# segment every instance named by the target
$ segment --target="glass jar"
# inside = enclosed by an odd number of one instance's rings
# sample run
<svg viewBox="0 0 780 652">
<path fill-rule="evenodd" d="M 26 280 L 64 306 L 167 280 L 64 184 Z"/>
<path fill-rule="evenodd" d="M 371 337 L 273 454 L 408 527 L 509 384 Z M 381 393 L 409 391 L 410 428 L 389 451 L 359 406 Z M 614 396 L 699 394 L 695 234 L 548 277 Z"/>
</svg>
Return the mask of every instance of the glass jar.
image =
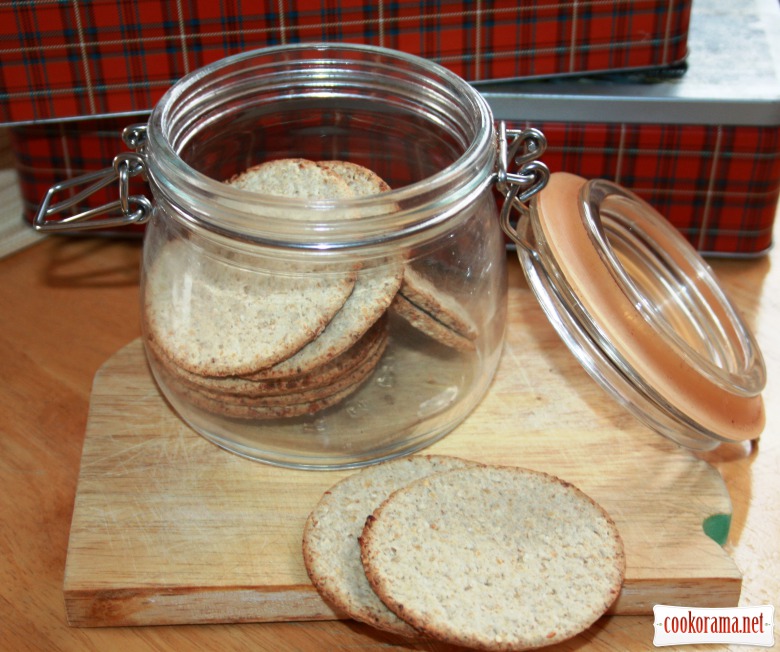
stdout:
<svg viewBox="0 0 780 652">
<path fill-rule="evenodd" d="M 664 218 L 630 192 L 608 182 L 549 172 L 537 159 L 544 153 L 544 137 L 534 129 L 509 132 L 494 122 L 488 103 L 472 86 L 437 64 L 399 52 L 362 45 L 309 44 L 268 48 L 222 59 L 181 79 L 163 96 L 146 124 L 126 129 L 125 140 L 134 151 L 116 157 L 112 168 L 53 186 L 38 210 L 36 229 L 58 231 L 146 222 L 142 278 L 143 338 L 151 370 L 163 394 L 186 423 L 215 444 L 252 459 L 295 468 L 341 468 L 367 464 L 418 450 L 441 438 L 468 415 L 487 391 L 499 362 L 507 319 L 506 235 L 515 243 L 528 283 L 563 341 L 593 378 L 645 424 L 680 444 L 697 450 L 758 437 L 763 429 L 765 368 L 757 343 L 702 258 Z M 334 160 L 380 177 L 381 192 L 318 199 L 309 180 L 304 196 L 280 196 L 243 189 L 235 180 L 258 165 L 271 164 L 275 184 L 306 178 L 304 170 L 326 168 L 346 185 L 347 170 L 333 171 Z M 118 178 L 119 200 L 57 221 L 47 219 Z M 155 201 L 130 193 L 130 179 L 144 172 Z M 57 192 L 88 186 L 60 203 L 52 203 Z M 505 196 L 500 213 L 494 201 L 494 188 Z"/>
<path fill-rule="evenodd" d="M 150 117 L 141 151 L 155 203 L 145 233 L 142 282 L 143 334 L 151 370 L 166 399 L 189 425 L 214 443 L 244 456 L 280 465 L 316 468 L 354 466 L 414 451 L 432 443 L 456 426 L 484 396 L 499 361 L 506 319 L 505 247 L 493 195 L 497 151 L 493 119 L 485 99 L 459 78 L 433 63 L 394 52 L 357 46 L 285 46 L 225 58 L 181 80 L 162 98 Z M 377 173 L 393 190 L 365 197 L 326 199 L 272 196 L 240 188 L 224 182 L 263 161 L 349 161 Z"/>
</svg>

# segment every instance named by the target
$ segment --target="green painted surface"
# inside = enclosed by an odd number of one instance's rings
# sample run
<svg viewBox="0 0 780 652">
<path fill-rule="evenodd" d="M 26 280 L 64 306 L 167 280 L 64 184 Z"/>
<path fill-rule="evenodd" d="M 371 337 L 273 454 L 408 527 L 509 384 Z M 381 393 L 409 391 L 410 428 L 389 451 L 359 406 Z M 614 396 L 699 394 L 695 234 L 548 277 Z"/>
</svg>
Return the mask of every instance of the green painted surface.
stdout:
<svg viewBox="0 0 780 652">
<path fill-rule="evenodd" d="M 702 524 L 705 534 L 722 546 L 726 543 L 731 525 L 731 514 L 714 514 L 706 518 Z"/>
</svg>

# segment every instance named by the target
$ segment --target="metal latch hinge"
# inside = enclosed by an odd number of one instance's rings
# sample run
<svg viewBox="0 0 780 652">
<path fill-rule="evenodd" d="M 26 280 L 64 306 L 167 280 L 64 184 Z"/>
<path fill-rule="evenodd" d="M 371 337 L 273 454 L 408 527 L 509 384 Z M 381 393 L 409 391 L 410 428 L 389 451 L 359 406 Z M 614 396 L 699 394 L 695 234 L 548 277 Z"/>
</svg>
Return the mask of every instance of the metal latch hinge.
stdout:
<svg viewBox="0 0 780 652">
<path fill-rule="evenodd" d="M 53 185 L 47 192 L 39 208 L 33 224 L 36 230 L 41 232 L 72 231 L 101 228 L 108 228 L 145 223 L 150 218 L 152 210 L 151 201 L 143 195 L 130 195 L 130 179 L 144 172 L 143 150 L 146 136 L 146 124 L 128 126 L 123 132 L 122 138 L 126 145 L 136 151 L 122 153 L 116 156 L 111 167 L 85 174 Z M 117 200 L 59 219 L 50 218 L 81 204 L 91 195 L 118 180 L 119 196 Z M 55 197 L 61 193 L 73 191 L 68 198 L 55 203 Z"/>
<path fill-rule="evenodd" d="M 507 129 L 505 122 L 501 121 L 499 125 L 498 141 L 499 151 L 498 169 L 496 183 L 497 188 L 504 198 L 499 217 L 502 229 L 514 243 L 527 249 L 531 248 L 520 235 L 512 219 L 514 210 L 521 219 L 528 214 L 530 199 L 543 189 L 549 180 L 550 172 L 546 165 L 538 159 L 544 154 L 548 143 L 542 132 L 534 128 L 519 129 Z M 517 172 L 509 172 L 510 165 L 517 166 Z"/>
</svg>

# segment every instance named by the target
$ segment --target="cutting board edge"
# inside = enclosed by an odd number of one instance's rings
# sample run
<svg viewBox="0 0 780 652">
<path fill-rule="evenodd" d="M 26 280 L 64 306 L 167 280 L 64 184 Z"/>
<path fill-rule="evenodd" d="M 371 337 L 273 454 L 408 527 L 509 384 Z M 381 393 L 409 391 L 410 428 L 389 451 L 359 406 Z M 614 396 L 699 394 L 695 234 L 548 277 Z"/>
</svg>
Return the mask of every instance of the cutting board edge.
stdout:
<svg viewBox="0 0 780 652">
<path fill-rule="evenodd" d="M 742 585 L 742 578 L 734 568 L 736 575 L 730 577 L 710 578 L 675 579 L 673 586 L 661 579 L 638 579 L 624 583 L 620 594 L 609 610 L 609 615 L 648 615 L 653 613 L 653 607 L 658 604 L 707 608 L 725 608 L 738 606 Z M 653 600 L 647 600 L 650 595 Z"/>
<path fill-rule="evenodd" d="M 324 602 L 312 585 L 269 589 L 254 587 L 197 587 L 184 590 L 162 587 L 142 587 L 117 590 L 85 587 L 78 589 L 66 587 L 64 591 L 68 624 L 75 627 L 95 627 L 201 624 L 228 624 L 262 622 L 335 620 L 349 618 Z M 738 606 L 742 581 L 739 576 L 726 578 L 675 578 L 673 585 L 664 580 L 630 580 L 625 582 L 617 599 L 607 613 L 611 615 L 651 615 L 655 604 L 664 604 L 715 608 Z M 290 617 L 289 605 L 293 601 L 296 606 L 296 617 Z"/>
<path fill-rule="evenodd" d="M 67 622 L 72 627 L 98 627 L 203 624 L 222 624 L 332 620 L 343 619 L 347 617 L 327 605 L 312 586 L 298 586 L 266 588 L 247 586 L 223 587 L 189 587 L 185 589 L 155 586 L 115 589 L 107 589 L 98 587 L 70 588 L 66 584 L 64 591 Z M 292 618 L 289 605 L 294 602 L 298 613 Z"/>
</svg>

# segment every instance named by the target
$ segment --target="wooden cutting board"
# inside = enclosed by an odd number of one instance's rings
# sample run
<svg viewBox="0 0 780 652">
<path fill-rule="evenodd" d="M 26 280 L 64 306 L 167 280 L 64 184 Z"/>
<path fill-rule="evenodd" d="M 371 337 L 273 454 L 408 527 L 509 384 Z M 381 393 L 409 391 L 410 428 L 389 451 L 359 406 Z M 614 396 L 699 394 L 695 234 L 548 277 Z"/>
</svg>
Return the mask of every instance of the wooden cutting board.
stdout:
<svg viewBox="0 0 780 652">
<path fill-rule="evenodd" d="M 80 626 L 105 626 L 327 619 L 340 617 L 320 599 L 308 580 L 301 557 L 300 542 L 304 520 L 325 489 L 349 472 L 294 471 L 252 462 L 217 448 L 184 425 L 160 396 L 146 366 L 141 341 L 134 341 L 110 358 L 95 377 L 70 536 L 63 591 L 70 624 Z M 579 486 L 607 509 L 618 525 L 626 546 L 627 570 L 623 591 L 612 609 L 616 614 L 649 614 L 656 603 L 718 607 L 737 605 L 741 587 L 741 574 L 723 549 L 703 533 L 703 521 L 713 515 L 730 515 L 730 500 L 718 471 L 638 423 L 589 378 L 559 340 L 514 265 L 510 285 L 510 320 L 506 346 L 498 374 L 486 398 L 463 424 L 425 452 L 454 454 L 490 463 L 515 464 L 553 473 Z"/>
</svg>

